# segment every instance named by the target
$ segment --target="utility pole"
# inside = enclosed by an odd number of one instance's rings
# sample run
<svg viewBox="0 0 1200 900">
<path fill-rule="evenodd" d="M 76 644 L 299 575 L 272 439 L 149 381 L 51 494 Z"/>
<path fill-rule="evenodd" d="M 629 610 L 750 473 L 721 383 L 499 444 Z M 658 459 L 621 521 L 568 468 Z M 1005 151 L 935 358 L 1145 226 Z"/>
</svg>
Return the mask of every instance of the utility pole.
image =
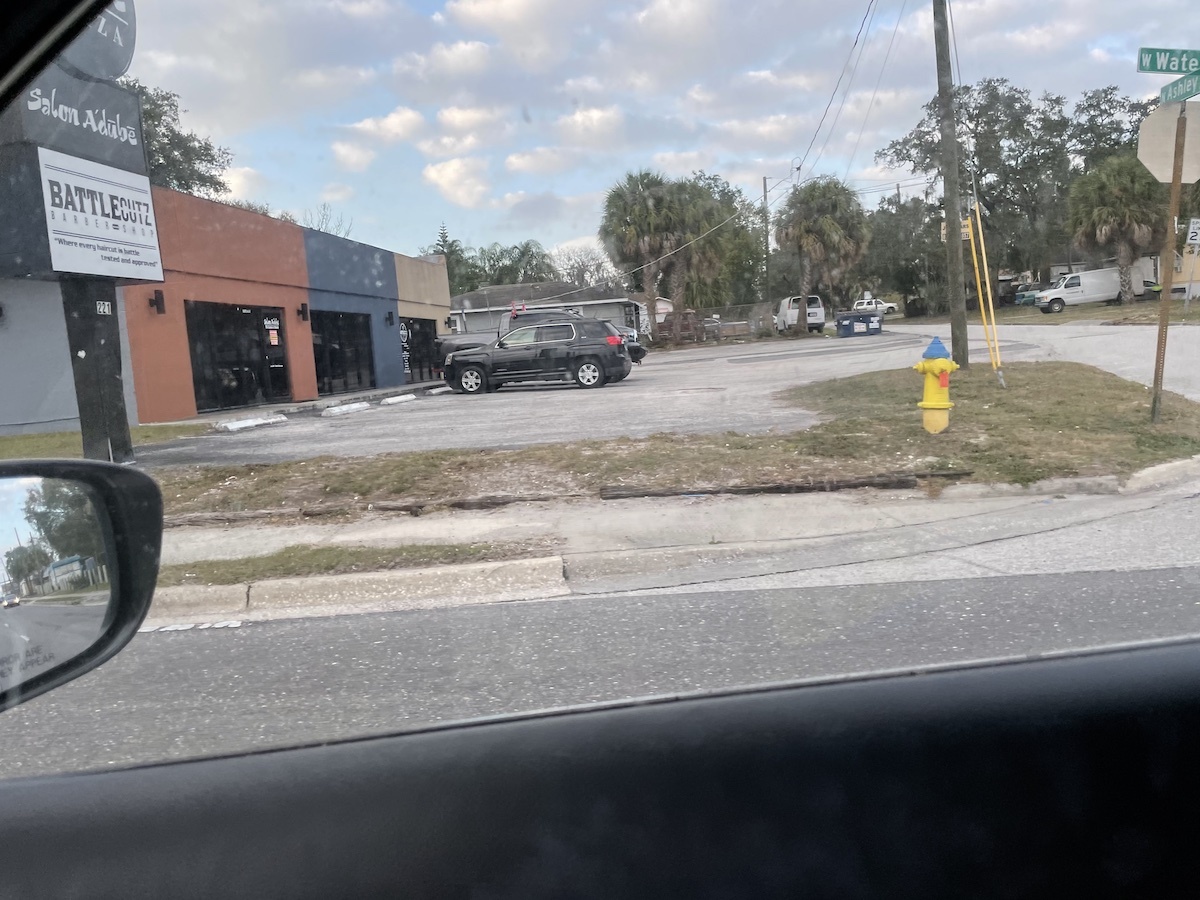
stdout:
<svg viewBox="0 0 1200 900">
<path fill-rule="evenodd" d="M 900 185 L 898 182 L 896 185 L 896 196 L 897 212 L 899 212 L 902 201 L 901 198 L 901 190 Z"/>
<path fill-rule="evenodd" d="M 938 102 L 941 137 L 941 170 L 944 188 L 944 211 L 946 224 L 947 280 L 951 325 L 952 359 L 962 368 L 967 368 L 969 361 L 967 338 L 966 302 L 964 287 L 964 264 L 961 231 L 962 216 L 960 193 L 957 134 L 951 68 L 947 5 L 946 0 L 933 0 L 934 33 L 938 88 Z"/>
<path fill-rule="evenodd" d="M 766 302 L 770 302 L 769 269 L 769 247 L 770 243 L 769 228 L 768 178 L 763 176 L 763 216 L 764 238 L 764 261 L 763 272 L 764 282 L 761 299 Z"/>
<path fill-rule="evenodd" d="M 1162 287 L 1159 304 L 1159 318 L 1151 411 L 1151 421 L 1156 424 L 1160 421 L 1163 383 L 1170 311 L 1175 266 L 1176 226 L 1179 214 L 1187 123 L 1187 104 L 1181 101 L 1176 126 L 1172 174 L 1169 194 L 1168 227 L 1160 257 L 1160 267 L 1165 264 L 1165 270 L 1160 281 Z"/>
</svg>

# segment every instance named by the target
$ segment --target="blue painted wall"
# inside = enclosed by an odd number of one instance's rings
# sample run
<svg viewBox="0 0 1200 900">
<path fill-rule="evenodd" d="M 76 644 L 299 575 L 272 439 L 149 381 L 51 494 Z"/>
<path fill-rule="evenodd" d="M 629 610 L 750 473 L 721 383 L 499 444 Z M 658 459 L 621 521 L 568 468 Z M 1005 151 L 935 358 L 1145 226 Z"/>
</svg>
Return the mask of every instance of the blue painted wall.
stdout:
<svg viewBox="0 0 1200 900">
<path fill-rule="evenodd" d="M 398 289 L 394 255 L 389 251 L 309 229 L 304 229 L 304 239 L 309 286 L 310 309 L 370 315 L 376 386 L 381 389 L 405 384 L 402 351 L 397 318 Z M 386 316 L 391 313 L 392 325 L 387 325 Z"/>
</svg>

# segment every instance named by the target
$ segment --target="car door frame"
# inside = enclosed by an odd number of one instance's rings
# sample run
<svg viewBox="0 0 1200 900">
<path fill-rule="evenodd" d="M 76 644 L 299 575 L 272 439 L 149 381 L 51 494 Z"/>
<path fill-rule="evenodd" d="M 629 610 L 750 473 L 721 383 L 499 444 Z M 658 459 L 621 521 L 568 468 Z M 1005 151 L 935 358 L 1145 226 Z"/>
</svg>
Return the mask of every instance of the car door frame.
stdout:
<svg viewBox="0 0 1200 900">
<path fill-rule="evenodd" d="M 1086 292 L 1083 286 L 1083 276 L 1079 273 L 1071 273 L 1068 277 L 1061 290 L 1059 295 L 1062 298 L 1065 305 L 1078 305 L 1087 301 Z M 1077 283 L 1072 287 L 1070 283 L 1073 278 Z"/>
<path fill-rule="evenodd" d="M 514 381 L 523 380 L 536 376 L 539 370 L 537 360 L 537 330 L 540 326 L 535 323 L 514 329 L 496 342 L 492 352 L 490 377 L 497 381 Z M 512 335 L 521 335 L 527 332 L 534 337 L 528 344 L 523 343 L 516 346 L 511 346 Z"/>
<path fill-rule="evenodd" d="M 571 348 L 580 336 L 579 330 L 571 322 L 549 322 L 538 325 L 535 344 L 537 348 L 536 360 L 540 377 L 548 379 L 565 378 L 570 371 L 572 358 Z M 570 337 L 563 339 L 545 339 L 544 332 L 553 328 L 569 328 L 571 332 Z"/>
</svg>

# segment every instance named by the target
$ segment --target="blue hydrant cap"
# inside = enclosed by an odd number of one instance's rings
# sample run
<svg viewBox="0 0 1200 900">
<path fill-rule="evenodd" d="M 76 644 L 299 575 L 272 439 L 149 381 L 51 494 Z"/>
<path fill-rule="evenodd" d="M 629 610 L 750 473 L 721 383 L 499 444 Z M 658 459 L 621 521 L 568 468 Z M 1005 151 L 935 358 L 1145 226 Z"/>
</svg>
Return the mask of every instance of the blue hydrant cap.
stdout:
<svg viewBox="0 0 1200 900">
<path fill-rule="evenodd" d="M 939 338 L 935 337 L 923 354 L 923 359 L 946 359 L 950 358 L 950 354 Z"/>
</svg>

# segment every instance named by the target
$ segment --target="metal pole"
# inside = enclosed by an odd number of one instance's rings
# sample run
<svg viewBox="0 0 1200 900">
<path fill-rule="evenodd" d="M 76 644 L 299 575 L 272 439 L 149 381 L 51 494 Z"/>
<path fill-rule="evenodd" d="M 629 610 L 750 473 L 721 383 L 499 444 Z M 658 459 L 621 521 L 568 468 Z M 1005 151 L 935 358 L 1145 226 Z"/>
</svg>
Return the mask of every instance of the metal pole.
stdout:
<svg viewBox="0 0 1200 900">
<path fill-rule="evenodd" d="M 947 234 L 947 281 L 951 324 L 952 358 L 962 368 L 967 368 L 969 363 L 966 306 L 964 284 L 964 262 L 962 241 L 954 238 L 954 233 L 961 231 L 962 216 L 960 194 L 957 136 L 950 54 L 947 5 L 946 0 L 933 0 L 934 37 L 937 71 L 939 111 L 941 139 L 941 173 L 943 178 L 945 215 Z"/>
<path fill-rule="evenodd" d="M 1184 307 L 1185 315 L 1189 312 L 1192 295 L 1192 288 L 1195 278 L 1197 252 L 1200 248 L 1192 244 L 1191 249 L 1191 262 L 1187 287 L 1185 294 L 1185 302 Z"/>
<path fill-rule="evenodd" d="M 976 229 L 975 220 L 968 215 L 968 234 L 970 238 L 972 265 L 979 303 L 981 317 L 991 363 L 994 371 L 997 367 L 997 362 L 993 353 L 992 343 L 989 336 L 987 310 L 983 298 L 983 289 L 980 276 L 979 256 L 976 251 Z"/>
<path fill-rule="evenodd" d="M 1160 302 L 1158 335 L 1152 397 L 1151 418 L 1152 423 L 1159 423 L 1161 411 L 1162 391 L 1174 270 L 1174 261 L 1176 237 L 1174 226 L 1179 210 L 1186 131 L 1186 103 L 1180 103 L 1180 112 L 1177 120 L 1172 177 L 1167 223 L 1167 233 L 1160 256 L 1160 265 L 1165 265 Z"/>
<path fill-rule="evenodd" d="M 762 294 L 763 301 L 770 302 L 769 270 L 769 252 L 770 248 L 769 225 L 768 177 L 763 176 L 763 214 L 764 236 L 764 282 Z"/>
<path fill-rule="evenodd" d="M 986 289 L 990 323 L 990 336 L 989 343 L 994 349 L 994 366 L 1000 379 L 1000 384 L 1004 386 L 1003 376 L 1001 371 L 1001 360 L 996 323 L 992 285 L 990 279 L 990 270 L 987 255 L 980 209 L 978 203 L 975 208 L 975 218 L 977 225 L 977 231 Z M 980 298 L 982 304 L 984 298 Z"/>
</svg>

